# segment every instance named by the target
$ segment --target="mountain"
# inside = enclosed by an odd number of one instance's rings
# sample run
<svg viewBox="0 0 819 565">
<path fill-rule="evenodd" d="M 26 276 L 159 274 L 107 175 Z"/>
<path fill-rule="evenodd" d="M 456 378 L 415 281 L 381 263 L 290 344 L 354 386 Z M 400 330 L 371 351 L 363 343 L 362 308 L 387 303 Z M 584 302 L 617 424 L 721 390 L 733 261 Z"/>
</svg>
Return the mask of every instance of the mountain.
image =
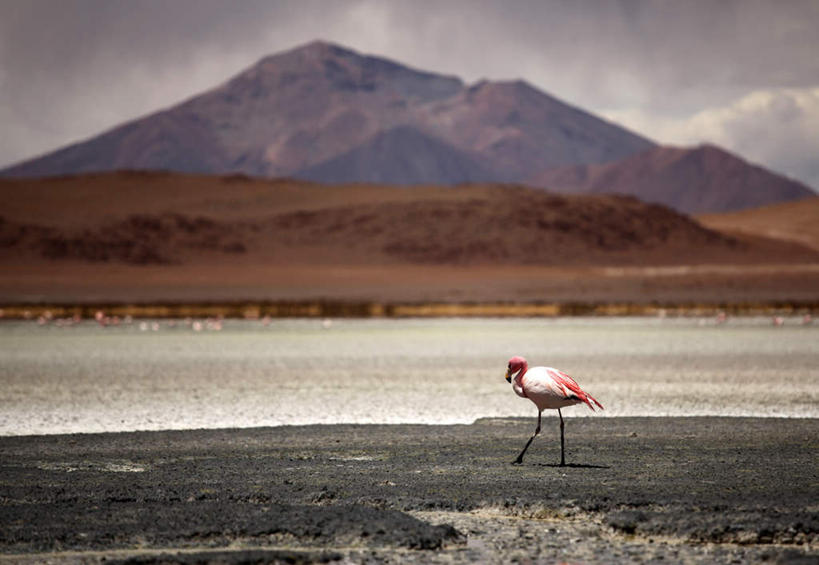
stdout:
<svg viewBox="0 0 819 565">
<path fill-rule="evenodd" d="M 421 119 L 431 131 L 458 147 L 466 148 L 482 156 L 511 181 L 519 181 L 542 169 L 559 165 L 605 162 L 618 159 L 654 146 L 652 142 L 562 102 L 536 89 L 523 80 L 504 82 L 482 81 L 463 90 L 453 97 L 432 103 L 424 107 Z"/>
<path fill-rule="evenodd" d="M 367 56 L 324 42 L 316 42 L 266 58 L 216 88 L 172 107 L 120 126 L 91 139 L 5 169 L 3 176 L 46 176 L 121 169 L 162 169 L 181 172 L 220 173 L 238 172 L 255 176 L 294 176 L 339 181 L 332 173 L 342 171 L 344 180 L 408 183 L 416 180 L 445 184 L 473 181 L 522 180 L 547 166 L 611 161 L 654 146 L 652 142 L 551 97 L 523 82 L 481 82 L 468 87 L 458 78 L 415 70 L 382 58 Z M 421 150 L 411 164 L 401 155 L 385 151 Z"/>
<path fill-rule="evenodd" d="M 591 194 L 614 193 L 632 195 L 644 201 L 660 203 L 686 213 L 724 212 L 757 207 L 774 203 L 816 196 L 814 192 L 805 185 L 751 164 L 728 152 L 712 145 L 702 145 L 694 148 L 656 147 L 611 163 L 570 166 L 547 169 L 529 178 L 528 184 L 570 194 Z"/>
<path fill-rule="evenodd" d="M 409 126 L 398 126 L 377 134 L 357 147 L 344 154 L 298 172 L 298 178 L 330 184 L 364 182 L 378 184 L 418 185 L 423 184 L 451 185 L 460 183 L 488 181 L 497 176 L 492 170 L 484 166 L 478 155 L 470 155 Z"/>
<path fill-rule="evenodd" d="M 334 184 L 363 182 L 406 185 L 425 184 L 449 185 L 480 182 L 523 183 L 575 194 L 622 193 L 691 213 L 739 210 L 814 195 L 807 187 L 749 163 L 712 145 L 689 148 L 660 147 L 647 139 L 565 103 L 522 81 L 481 81 L 468 86 L 457 78 L 418 70 L 378 57 L 364 55 L 329 43 L 318 41 L 263 59 L 217 87 L 170 108 L 130 122 L 92 138 L 0 171 L 2 176 L 47 176 L 128 169 L 296 178 Z"/>
</svg>

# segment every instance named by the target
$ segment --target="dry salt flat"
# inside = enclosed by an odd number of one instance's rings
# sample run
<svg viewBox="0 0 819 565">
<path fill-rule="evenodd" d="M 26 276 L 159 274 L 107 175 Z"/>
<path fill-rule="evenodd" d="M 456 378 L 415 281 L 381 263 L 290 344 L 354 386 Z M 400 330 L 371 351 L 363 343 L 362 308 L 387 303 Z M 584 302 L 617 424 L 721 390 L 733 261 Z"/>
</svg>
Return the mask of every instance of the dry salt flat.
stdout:
<svg viewBox="0 0 819 565">
<path fill-rule="evenodd" d="M 607 407 L 593 417 L 691 415 L 819 418 L 819 323 L 803 324 L 801 318 L 787 318 L 780 327 L 767 318 L 731 318 L 723 323 L 714 319 L 605 318 L 509 319 L 381 319 L 239 321 L 153 320 L 103 327 L 89 320 L 73 326 L 27 322 L 0 322 L 0 435 L 244 427 L 309 424 L 376 423 L 466 424 L 485 417 L 534 416 L 534 407 L 516 397 L 504 379 L 506 361 L 513 355 L 523 355 L 533 365 L 555 366 L 568 373 Z M 567 417 L 593 416 L 583 405 L 564 410 Z"/>
</svg>

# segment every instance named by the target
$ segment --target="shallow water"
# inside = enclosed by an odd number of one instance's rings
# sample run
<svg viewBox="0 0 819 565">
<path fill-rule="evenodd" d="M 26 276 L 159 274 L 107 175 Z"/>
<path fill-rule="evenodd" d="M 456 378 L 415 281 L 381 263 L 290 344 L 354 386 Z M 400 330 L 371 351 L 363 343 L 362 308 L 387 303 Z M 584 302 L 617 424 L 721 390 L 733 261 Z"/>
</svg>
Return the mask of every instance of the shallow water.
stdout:
<svg viewBox="0 0 819 565">
<path fill-rule="evenodd" d="M 195 331 L 182 321 L 158 321 L 159 331 L 151 331 L 151 322 L 102 328 L 92 321 L 69 327 L 22 322 L 0 322 L 0 435 L 164 429 L 235 427 L 322 423 L 469 423 L 480 417 L 535 416 L 534 404 L 515 396 L 504 378 L 506 362 L 513 355 L 524 355 L 532 365 L 551 365 L 569 373 L 607 408 L 594 414 L 583 405 L 563 410 L 566 416 L 705 415 L 819 417 L 819 324 L 804 326 L 799 319 L 786 319 L 784 326 L 774 327 L 768 318 L 734 318 L 720 325 L 709 319 L 564 318 L 548 319 L 276 320 L 265 326 L 261 321 L 224 321 L 222 331 Z"/>
</svg>

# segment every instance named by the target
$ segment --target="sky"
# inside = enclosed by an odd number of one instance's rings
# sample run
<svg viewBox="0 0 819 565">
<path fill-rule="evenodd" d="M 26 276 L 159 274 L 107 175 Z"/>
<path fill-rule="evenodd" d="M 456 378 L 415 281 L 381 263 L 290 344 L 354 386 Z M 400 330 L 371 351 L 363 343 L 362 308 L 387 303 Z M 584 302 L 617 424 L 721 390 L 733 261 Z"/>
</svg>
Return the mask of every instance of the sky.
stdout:
<svg viewBox="0 0 819 565">
<path fill-rule="evenodd" d="M 459 76 L 467 82 L 521 78 L 552 95 L 661 143 L 676 145 L 717 144 L 749 160 L 819 189 L 819 0 L 575 0 L 320 0 L 0 0 L 0 167 L 85 139 L 123 122 L 172 105 L 215 86 L 266 56 L 322 38 L 364 53 L 383 56 L 419 69 Z"/>
</svg>

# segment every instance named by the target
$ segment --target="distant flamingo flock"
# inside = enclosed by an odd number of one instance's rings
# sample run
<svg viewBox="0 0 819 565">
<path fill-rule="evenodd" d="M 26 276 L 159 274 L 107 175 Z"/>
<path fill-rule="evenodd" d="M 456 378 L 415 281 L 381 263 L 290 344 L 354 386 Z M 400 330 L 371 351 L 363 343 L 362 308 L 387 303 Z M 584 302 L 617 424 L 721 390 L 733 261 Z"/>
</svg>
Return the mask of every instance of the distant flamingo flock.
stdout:
<svg viewBox="0 0 819 565">
<path fill-rule="evenodd" d="M 199 319 L 195 319 L 188 317 L 183 320 L 170 319 L 163 322 L 141 322 L 137 325 L 141 331 L 158 331 L 163 328 L 186 327 L 196 332 L 207 331 L 222 331 L 224 316 L 218 315 Z M 37 314 L 29 310 L 14 310 L 12 314 L 6 312 L 4 308 L 0 308 L 0 320 L 21 318 L 25 320 L 35 320 L 38 325 L 43 326 L 53 325 L 59 327 L 69 327 L 77 325 L 84 321 L 80 314 L 60 317 L 46 309 Z M 94 321 L 102 327 L 130 326 L 135 323 L 131 315 L 120 316 L 107 314 L 102 310 L 97 310 L 93 317 Z M 729 316 L 723 311 L 718 311 L 710 321 L 711 324 L 724 325 L 729 323 Z M 791 324 L 782 314 L 773 315 L 770 319 L 773 326 L 779 327 Z M 260 321 L 263 326 L 268 326 L 272 320 L 271 316 L 245 315 L 245 319 Z M 801 317 L 801 325 L 812 325 L 814 320 L 811 313 L 804 313 Z M 331 329 L 334 321 L 325 317 L 321 322 L 322 329 Z M 709 326 L 709 318 L 699 318 L 699 326 Z M 668 313 L 661 310 L 657 317 L 666 318 Z"/>
<path fill-rule="evenodd" d="M 186 328 L 195 332 L 222 331 L 224 326 L 224 317 L 220 315 L 198 319 L 187 317 L 183 319 L 168 319 L 135 321 L 132 315 L 119 316 L 106 314 L 103 310 L 97 310 L 93 317 L 93 322 L 102 327 L 136 326 L 142 332 L 155 332 L 165 329 Z M 34 320 L 39 326 L 70 327 L 80 325 L 84 320 L 82 316 L 78 314 L 60 317 L 49 310 L 43 310 L 37 317 L 29 310 L 22 312 L 22 319 L 27 320 Z M 268 327 L 272 321 L 272 316 L 267 315 L 263 316 L 244 316 L 245 320 L 258 322 L 264 327 Z M 320 321 L 320 328 L 327 330 L 332 328 L 334 324 L 333 319 L 325 318 Z M 0 307 L 0 320 L 7 319 L 13 319 L 19 316 L 7 316 L 4 309 Z"/>
</svg>

